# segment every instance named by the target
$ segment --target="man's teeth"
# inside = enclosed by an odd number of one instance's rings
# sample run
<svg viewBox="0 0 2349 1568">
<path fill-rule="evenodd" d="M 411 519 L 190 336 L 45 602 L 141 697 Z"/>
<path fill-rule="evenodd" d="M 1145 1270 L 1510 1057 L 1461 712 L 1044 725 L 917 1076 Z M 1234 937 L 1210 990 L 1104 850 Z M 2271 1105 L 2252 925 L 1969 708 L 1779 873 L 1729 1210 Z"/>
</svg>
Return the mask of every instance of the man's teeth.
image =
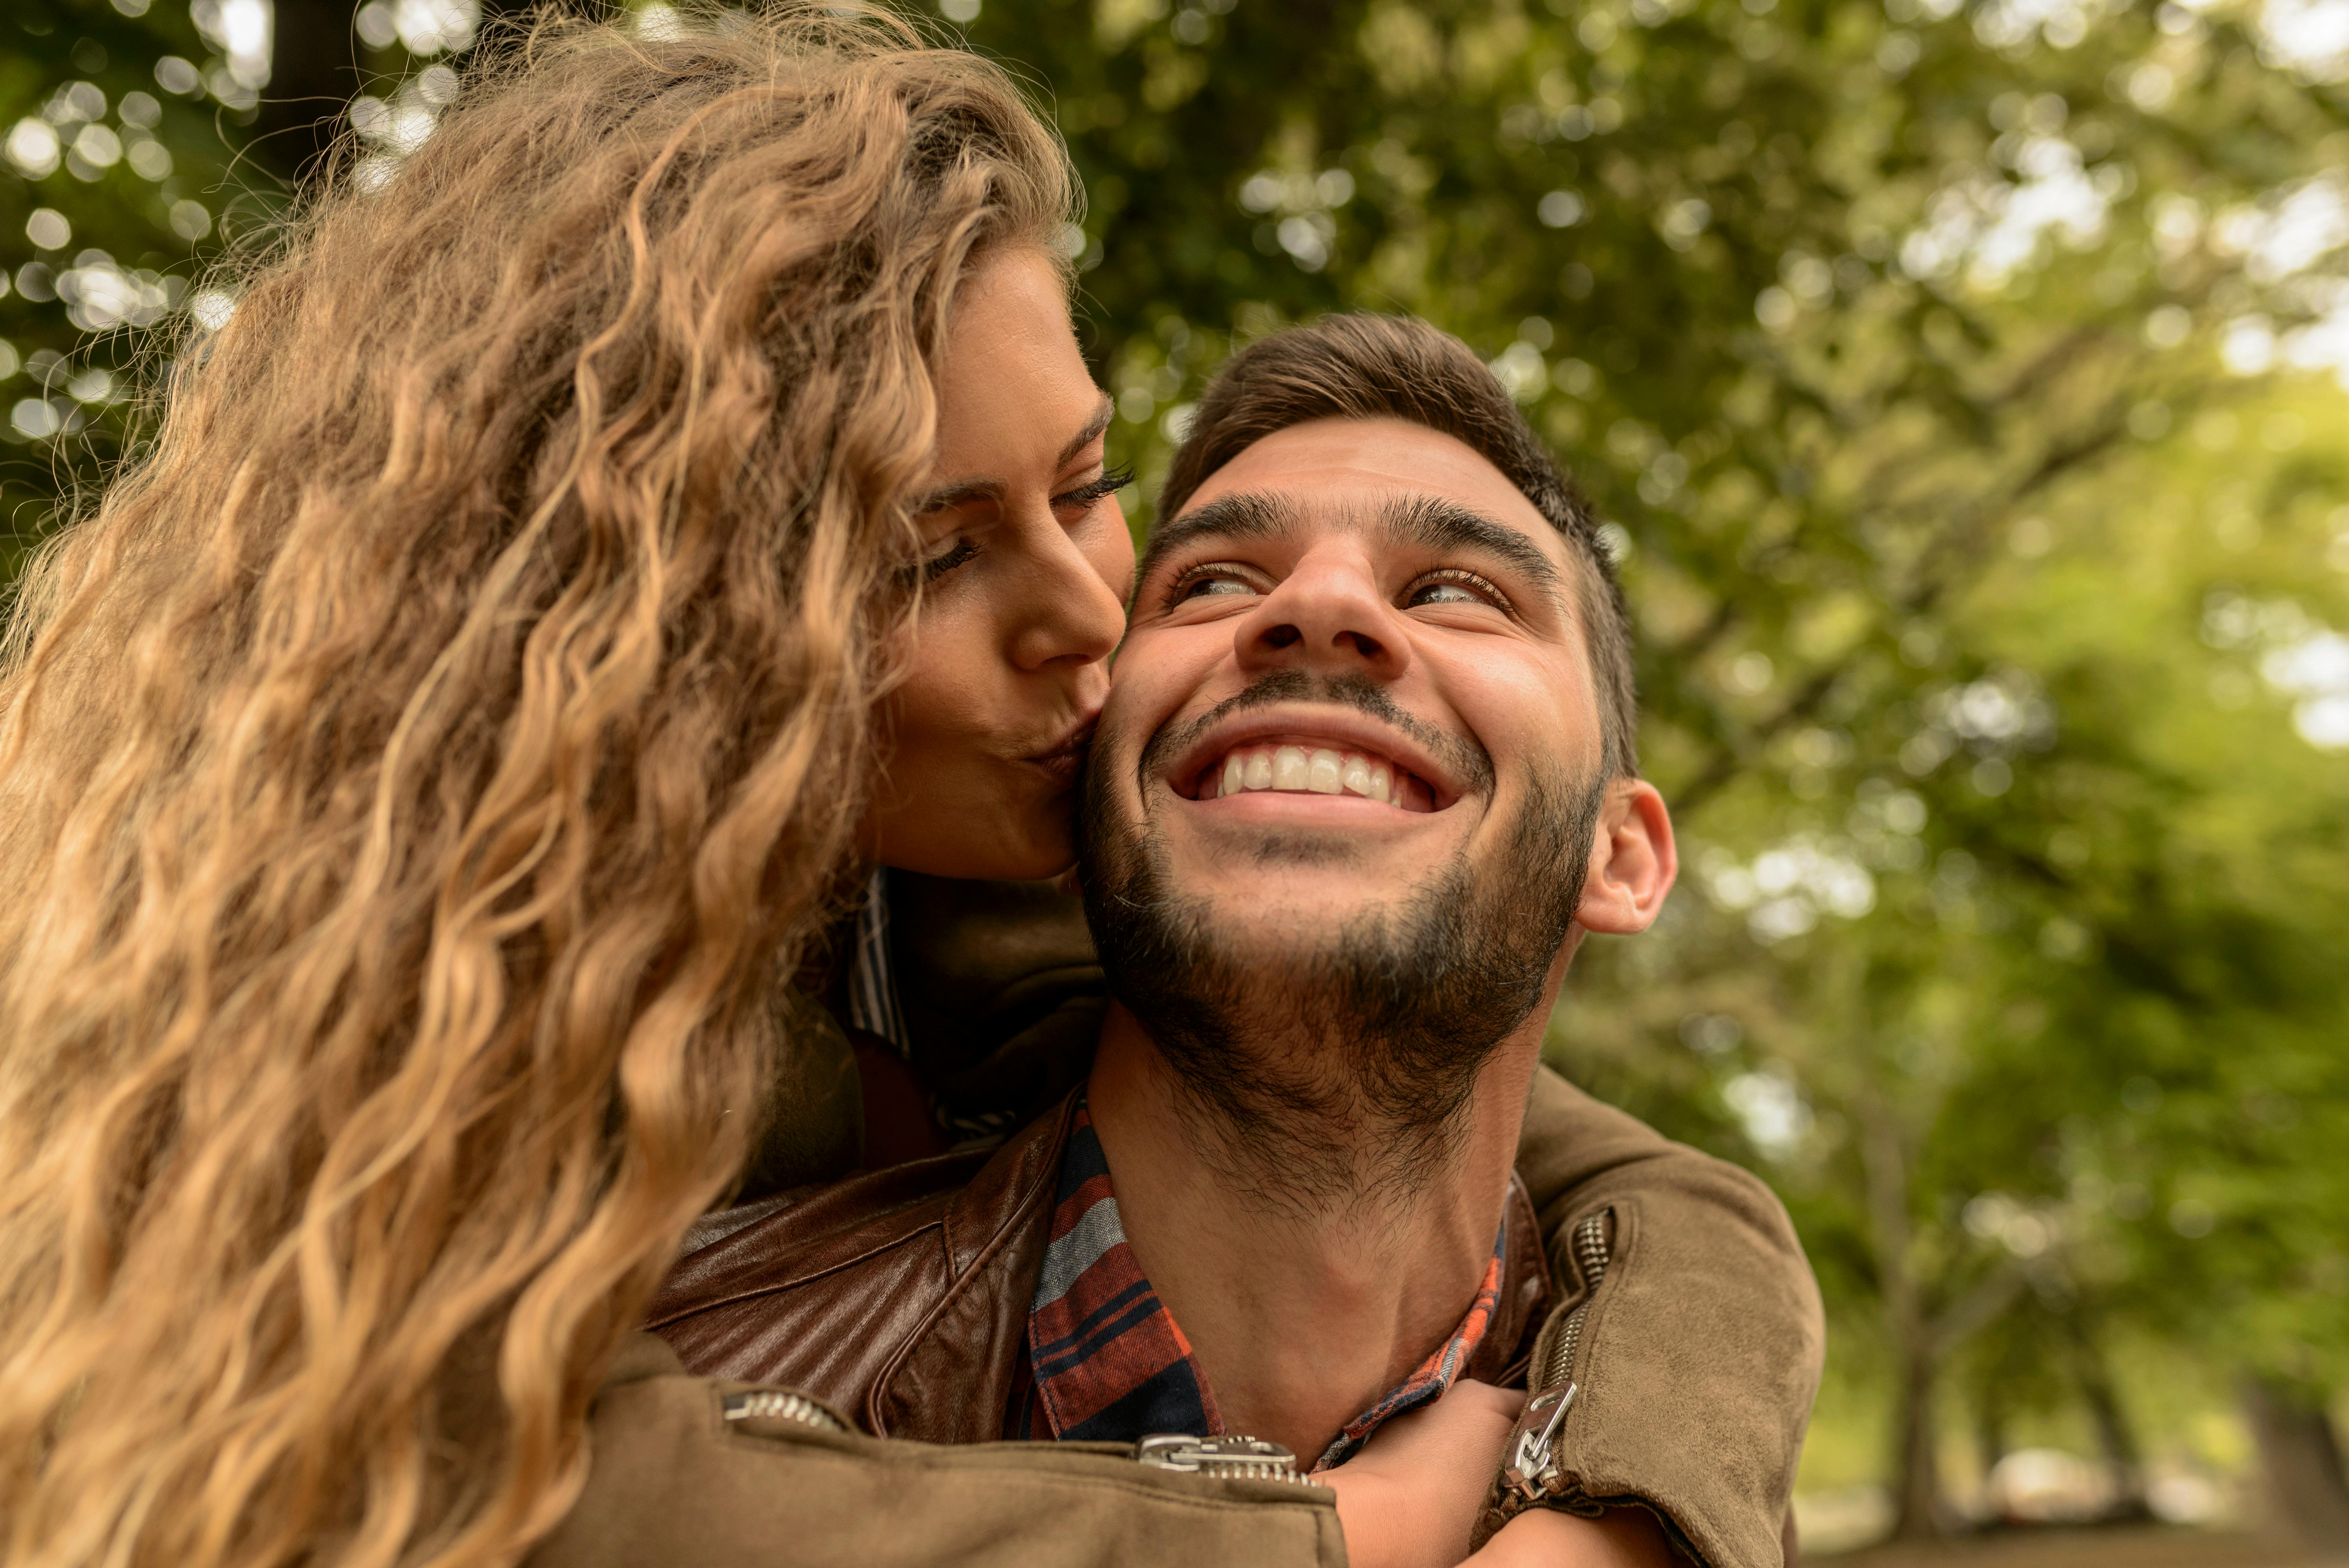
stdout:
<svg viewBox="0 0 2349 1568">
<path fill-rule="evenodd" d="M 1425 787 L 1379 758 L 1350 752 L 1287 745 L 1240 748 L 1229 754 L 1201 797 L 1208 799 L 1261 790 L 1349 794 L 1412 810 L 1427 810 L 1431 805 Z"/>
</svg>

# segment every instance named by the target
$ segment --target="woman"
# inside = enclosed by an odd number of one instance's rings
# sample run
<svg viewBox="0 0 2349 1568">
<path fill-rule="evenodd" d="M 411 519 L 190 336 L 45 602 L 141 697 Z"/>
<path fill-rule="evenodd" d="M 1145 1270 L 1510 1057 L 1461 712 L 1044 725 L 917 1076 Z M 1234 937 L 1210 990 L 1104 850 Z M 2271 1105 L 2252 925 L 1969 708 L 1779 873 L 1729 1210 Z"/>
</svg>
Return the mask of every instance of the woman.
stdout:
<svg viewBox="0 0 2349 1568">
<path fill-rule="evenodd" d="M 776 1002 L 890 836 L 867 806 L 878 701 L 923 647 L 917 589 L 945 556 L 912 505 L 933 470 L 939 350 L 960 283 L 987 256 L 1040 250 L 1068 216 L 1065 160 L 996 71 L 825 9 L 653 40 L 553 25 L 502 57 L 389 180 L 326 193 L 247 280 L 233 319 L 181 356 L 151 449 L 27 575 L 0 675 L 0 881 L 25 892 L 0 909 L 0 1541 L 21 1563 L 511 1563 L 620 1482 L 587 1467 L 586 1413 L 688 1224 L 737 1185 L 759 1104 L 795 1050 Z M 1107 1459 L 1047 1449 L 1014 1460 L 1066 1493 L 1093 1489 L 1185 1551 L 1196 1498 L 1142 1495 Z M 838 1439 L 823 1461 L 888 1477 L 932 1461 Z M 946 1470 L 903 1518 L 979 1507 Z M 808 1450 L 779 1439 L 768 1491 L 800 1496 Z M 1333 1553 L 1334 1529 L 1306 1517 L 1283 1561 Z M 825 1521 L 820 1541 L 904 1538 L 869 1518 Z M 1026 1540 L 1084 1553 L 1070 1524 L 1038 1517 Z M 626 1446 L 615 1394 L 597 1411 L 606 1459 Z"/>
</svg>

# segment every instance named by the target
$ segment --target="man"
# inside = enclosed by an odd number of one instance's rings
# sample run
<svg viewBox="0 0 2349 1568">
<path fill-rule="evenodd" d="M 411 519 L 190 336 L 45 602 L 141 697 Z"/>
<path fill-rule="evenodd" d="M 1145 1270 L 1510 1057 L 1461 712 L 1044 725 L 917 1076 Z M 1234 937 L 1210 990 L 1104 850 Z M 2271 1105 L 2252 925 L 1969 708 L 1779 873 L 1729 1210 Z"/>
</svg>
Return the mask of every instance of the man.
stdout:
<svg viewBox="0 0 2349 1568">
<path fill-rule="evenodd" d="M 1484 1528 L 1528 1505 L 1596 1515 L 1590 1550 L 1657 1562 L 1665 1538 L 1712 1564 L 1772 1563 L 1819 1355 L 1816 1299 L 1782 1214 L 1760 1185 L 1698 1158 L 1645 1187 L 1572 1182 L 1574 1248 L 1555 1279 L 1515 1159 L 1526 1114 L 1572 1092 L 1537 1069 L 1549 1011 L 1583 933 L 1643 931 L 1672 885 L 1675 852 L 1663 801 L 1636 773 L 1629 637 L 1619 592 L 1588 518 L 1485 368 L 1454 340 L 1408 321 L 1342 316 L 1254 345 L 1211 387 L 1171 476 L 1089 768 L 1085 903 L 1113 995 L 1084 1087 L 978 1168 L 938 1161 L 851 1181 L 725 1234 L 679 1264 L 652 1320 L 693 1370 L 784 1383 L 827 1399 L 875 1432 L 963 1442 L 1006 1436 L 1133 1442 L 1154 1433 L 1252 1434 L 1329 1476 L 1386 1424 L 1467 1379 L 1533 1387 Z M 1692 1258 L 1674 1219 L 1710 1204 L 1706 1257 Z M 1619 1353 L 1643 1318 L 1682 1330 L 1638 1356 Z"/>
</svg>

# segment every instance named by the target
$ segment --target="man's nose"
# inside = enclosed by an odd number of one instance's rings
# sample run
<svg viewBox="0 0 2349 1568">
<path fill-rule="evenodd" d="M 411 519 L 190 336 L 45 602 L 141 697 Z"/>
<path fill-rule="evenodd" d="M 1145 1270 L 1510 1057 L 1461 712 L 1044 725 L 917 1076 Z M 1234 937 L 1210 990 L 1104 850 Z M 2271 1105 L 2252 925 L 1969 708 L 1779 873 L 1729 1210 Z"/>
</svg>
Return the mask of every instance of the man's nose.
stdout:
<svg viewBox="0 0 2349 1568">
<path fill-rule="evenodd" d="M 1350 551 L 1304 559 L 1236 630 L 1236 651 L 1240 667 L 1250 672 L 1293 666 L 1335 674 L 1356 674 L 1382 682 L 1392 682 L 1407 669 L 1412 655 L 1400 614 L 1381 592 L 1369 562 Z"/>
<path fill-rule="evenodd" d="M 1086 665 L 1103 660 L 1115 649 L 1126 628 L 1125 609 L 1119 592 L 1106 581 L 1067 531 L 1050 517 L 1028 530 L 1030 559 L 1021 597 L 1026 610 L 1012 637 L 1011 658 L 1017 667 L 1033 672 L 1056 665 Z"/>
</svg>

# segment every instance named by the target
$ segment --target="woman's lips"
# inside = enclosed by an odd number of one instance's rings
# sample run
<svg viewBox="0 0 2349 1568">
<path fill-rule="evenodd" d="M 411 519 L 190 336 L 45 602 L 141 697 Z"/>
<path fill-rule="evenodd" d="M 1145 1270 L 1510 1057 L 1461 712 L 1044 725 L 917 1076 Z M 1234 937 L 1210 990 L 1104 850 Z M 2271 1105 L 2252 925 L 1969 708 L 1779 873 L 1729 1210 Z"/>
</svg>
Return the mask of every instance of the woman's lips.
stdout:
<svg viewBox="0 0 2349 1568">
<path fill-rule="evenodd" d="M 1083 719 L 1063 739 L 1048 750 L 1022 758 L 1064 785 L 1073 783 L 1081 770 L 1098 717 L 1097 713 Z"/>
</svg>

